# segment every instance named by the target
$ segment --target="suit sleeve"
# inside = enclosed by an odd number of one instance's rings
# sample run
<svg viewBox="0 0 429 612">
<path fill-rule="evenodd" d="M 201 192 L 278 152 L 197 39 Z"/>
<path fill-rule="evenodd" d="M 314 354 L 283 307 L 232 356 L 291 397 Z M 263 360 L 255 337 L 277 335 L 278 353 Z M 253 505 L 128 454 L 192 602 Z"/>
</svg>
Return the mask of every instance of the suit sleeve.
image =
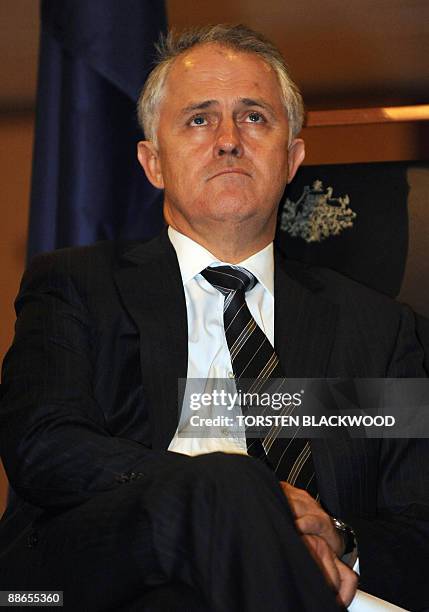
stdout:
<svg viewBox="0 0 429 612">
<path fill-rule="evenodd" d="M 373 468 L 378 470 L 377 507 L 377 517 L 350 516 L 348 520 L 356 531 L 359 546 L 361 581 L 361 588 L 411 610 L 421 610 L 429 607 L 429 572 L 428 568 L 429 542 L 429 440 L 425 438 L 415 439 L 385 439 L 380 443 L 379 465 Z M 423 367 L 423 351 L 416 338 L 414 328 L 414 317 L 409 308 L 403 308 L 396 344 L 385 377 L 400 377 L 416 378 L 427 376 Z"/>
<path fill-rule="evenodd" d="M 2 397 L 0 405 L 0 443 L 2 458 L 11 485 L 18 495 L 32 504 L 45 508 L 65 508 L 80 504 L 99 492 L 112 489 L 131 479 L 148 477 L 171 465 L 182 465 L 189 457 L 166 451 L 154 451 L 133 440 L 113 436 L 107 431 L 102 406 L 98 405 L 93 392 L 93 373 L 97 342 L 94 324 L 84 298 L 77 289 L 63 257 L 53 254 L 37 257 L 24 276 L 16 302 L 17 321 L 14 341 L 4 361 L 3 368 Z"/>
</svg>

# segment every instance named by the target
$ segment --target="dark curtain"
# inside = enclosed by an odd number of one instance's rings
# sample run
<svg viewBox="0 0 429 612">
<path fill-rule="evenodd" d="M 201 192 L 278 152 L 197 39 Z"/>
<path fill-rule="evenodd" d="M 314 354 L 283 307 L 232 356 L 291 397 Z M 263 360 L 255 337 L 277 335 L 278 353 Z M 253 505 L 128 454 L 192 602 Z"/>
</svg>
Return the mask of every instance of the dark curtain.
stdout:
<svg viewBox="0 0 429 612">
<path fill-rule="evenodd" d="M 43 0 L 41 6 L 41 36 L 36 123 L 28 247 L 28 256 L 65 246 L 86 244 L 105 239 L 146 239 L 157 233 L 162 226 L 161 193 L 150 185 L 136 159 L 136 142 L 142 138 L 136 119 L 135 102 L 154 59 L 154 43 L 166 28 L 165 2 L 157 0 Z"/>
</svg>

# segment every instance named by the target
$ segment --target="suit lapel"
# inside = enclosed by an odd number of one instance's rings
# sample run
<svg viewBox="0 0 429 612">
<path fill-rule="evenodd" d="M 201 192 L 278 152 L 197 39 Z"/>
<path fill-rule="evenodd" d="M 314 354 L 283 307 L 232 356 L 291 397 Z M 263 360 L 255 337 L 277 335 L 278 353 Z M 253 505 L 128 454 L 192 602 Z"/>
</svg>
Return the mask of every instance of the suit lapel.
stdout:
<svg viewBox="0 0 429 612">
<path fill-rule="evenodd" d="M 326 377 L 329 359 L 334 339 L 338 310 L 337 306 L 323 299 L 317 295 L 317 281 L 306 273 L 304 269 L 284 261 L 280 254 L 276 253 L 274 286 L 275 290 L 275 347 L 286 376 L 290 378 L 317 377 Z"/>
<path fill-rule="evenodd" d="M 140 354 L 142 379 L 147 401 L 153 435 L 153 448 L 166 448 L 172 438 L 177 427 L 180 411 L 178 397 L 178 378 L 186 378 L 187 370 L 187 349 L 188 339 L 186 305 L 180 271 L 174 250 L 165 231 L 158 237 L 150 242 L 134 244 L 126 248 L 120 258 L 120 266 L 115 273 L 115 279 L 125 307 L 138 327 L 140 338 Z"/>
</svg>

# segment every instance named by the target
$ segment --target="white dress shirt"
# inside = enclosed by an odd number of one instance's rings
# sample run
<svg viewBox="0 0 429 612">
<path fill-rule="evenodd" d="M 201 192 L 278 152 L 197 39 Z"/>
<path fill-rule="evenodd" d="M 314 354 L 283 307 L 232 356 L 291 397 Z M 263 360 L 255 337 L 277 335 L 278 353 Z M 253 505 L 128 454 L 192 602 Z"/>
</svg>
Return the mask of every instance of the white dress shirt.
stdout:
<svg viewBox="0 0 429 612">
<path fill-rule="evenodd" d="M 188 360 L 187 377 L 193 391 L 206 392 L 210 391 L 210 379 L 230 379 L 235 388 L 230 355 L 224 332 L 223 313 L 224 296 L 199 273 L 208 266 L 233 265 L 218 259 L 203 247 L 188 237 L 169 227 L 168 234 L 177 255 L 185 293 L 188 328 Z M 246 293 L 246 301 L 252 315 L 271 343 L 274 344 L 274 267 L 273 244 L 271 243 L 262 250 L 236 265 L 242 266 L 254 274 L 259 281 L 252 290 Z M 222 436 L 210 437 L 210 430 L 201 431 L 201 438 L 190 426 L 190 419 L 193 413 L 185 400 L 182 410 L 177 430 L 169 446 L 169 450 L 190 455 L 195 455 L 218 451 L 246 454 L 246 443 L 244 430 L 234 431 L 222 428 Z M 211 408 L 207 406 L 205 416 L 216 416 Z M 192 435 L 185 432 L 190 429 L 194 431 Z M 231 414 L 240 409 L 236 407 Z"/>
</svg>

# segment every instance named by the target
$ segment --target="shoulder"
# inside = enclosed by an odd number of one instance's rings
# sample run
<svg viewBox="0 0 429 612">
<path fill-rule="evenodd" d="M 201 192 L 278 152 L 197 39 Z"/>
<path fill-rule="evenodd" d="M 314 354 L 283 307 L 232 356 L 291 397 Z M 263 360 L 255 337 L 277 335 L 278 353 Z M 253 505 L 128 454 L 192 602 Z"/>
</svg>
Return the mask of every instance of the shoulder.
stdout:
<svg viewBox="0 0 429 612">
<path fill-rule="evenodd" d="M 72 301 L 82 300 L 86 302 L 108 298 L 115 292 L 115 274 L 120 268 L 139 265 L 145 257 L 162 257 L 168 247 L 167 234 L 164 232 L 154 238 L 146 241 L 101 241 L 88 246 L 62 248 L 35 256 L 30 262 L 23 276 L 17 301 L 35 292 L 53 295 Z"/>
<path fill-rule="evenodd" d="M 37 255 L 31 259 L 23 275 L 15 304 L 17 315 L 27 303 L 48 299 L 52 299 L 59 303 L 68 303 L 78 305 L 82 304 L 82 300 L 89 292 L 89 287 L 96 285 L 97 279 L 106 278 L 114 263 L 117 246 L 115 242 L 104 241 L 90 246 L 65 248 Z"/>
<path fill-rule="evenodd" d="M 379 372 L 379 376 L 424 376 L 423 364 L 424 356 L 422 347 L 416 336 L 415 325 L 415 315 L 410 307 L 347 277 L 331 269 L 304 264 L 293 261 L 288 261 L 284 263 L 288 274 L 309 292 L 313 300 L 333 304 L 337 310 L 336 341 L 335 347 L 341 364 L 348 364 L 348 370 L 367 376 Z M 361 364 L 357 370 L 357 364 Z"/>
<path fill-rule="evenodd" d="M 388 296 L 343 275 L 332 269 L 300 263 L 295 261 L 285 261 L 287 273 L 291 275 L 295 281 L 305 288 L 315 303 L 329 303 L 335 307 L 337 314 L 337 332 L 341 338 L 352 345 L 355 340 L 361 343 L 365 340 L 369 350 L 377 352 L 381 350 L 388 354 L 403 330 L 414 336 L 415 316 L 411 309 Z"/>
<path fill-rule="evenodd" d="M 52 251 L 39 254 L 32 258 L 28 266 L 27 271 L 34 273 L 39 272 L 45 272 L 49 270 L 70 270 L 85 268 L 110 267 L 115 261 L 122 250 L 126 247 L 126 243 L 114 241 L 103 241 L 87 246 L 62 248 Z"/>
<path fill-rule="evenodd" d="M 137 263 L 142 257 L 155 256 L 161 256 L 172 249 L 166 230 L 155 237 L 144 241 L 128 240 L 102 241 L 86 246 L 62 248 L 35 256 L 30 262 L 26 272 L 33 274 L 38 272 L 45 273 L 49 270 L 77 274 L 94 272 L 98 274 L 109 273 L 125 261 Z"/>
<path fill-rule="evenodd" d="M 108 274 L 114 263 L 116 257 L 117 243 L 106 241 L 89 246 L 64 248 L 40 254 L 32 258 L 25 271 L 20 285 L 20 294 L 34 290 L 41 291 L 55 290 L 61 287 L 76 285 L 84 285 L 90 282 L 91 277 Z"/>
<path fill-rule="evenodd" d="M 390 297 L 350 278 L 332 269 L 303 263 L 291 260 L 285 260 L 286 271 L 293 279 L 314 294 L 336 305 L 341 309 L 347 309 L 353 312 L 358 311 L 375 311 L 400 315 L 403 305 Z"/>
<path fill-rule="evenodd" d="M 122 262 L 134 253 L 143 250 L 149 253 L 156 250 L 158 245 L 162 242 L 160 235 L 150 240 L 142 241 L 118 240 L 114 241 L 102 241 L 86 246 L 71 247 L 63 248 L 37 255 L 30 261 L 24 274 L 23 281 L 26 282 L 30 279 L 34 281 L 52 279 L 59 276 L 77 280 L 84 280 L 95 275 L 99 277 L 111 277 L 115 269 L 121 266 Z"/>
</svg>

